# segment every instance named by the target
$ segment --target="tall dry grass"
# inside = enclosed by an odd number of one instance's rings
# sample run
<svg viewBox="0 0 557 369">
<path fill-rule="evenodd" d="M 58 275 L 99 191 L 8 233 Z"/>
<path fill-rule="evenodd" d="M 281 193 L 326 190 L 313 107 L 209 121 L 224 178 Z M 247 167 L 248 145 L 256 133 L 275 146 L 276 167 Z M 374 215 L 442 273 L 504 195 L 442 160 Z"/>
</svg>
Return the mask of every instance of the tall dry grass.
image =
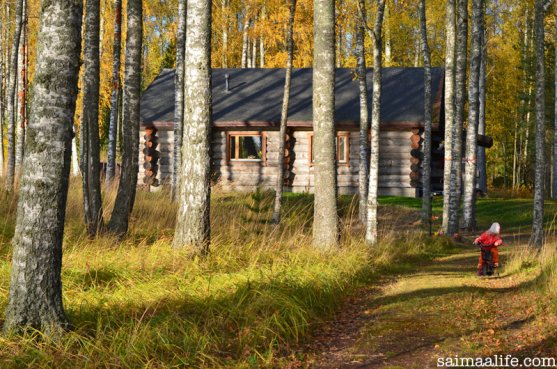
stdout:
<svg viewBox="0 0 557 369">
<path fill-rule="evenodd" d="M 313 327 L 335 311 L 346 296 L 363 284 L 375 280 L 385 273 L 404 271 L 410 261 L 425 259 L 450 250 L 451 245 L 443 239 L 432 241 L 408 228 L 407 223 L 414 213 L 401 209 L 381 209 L 384 220 L 383 243 L 372 251 L 363 245 L 361 228 L 357 224 L 357 202 L 351 197 L 341 197 L 340 204 L 342 239 L 340 251 L 323 254 L 311 247 L 312 195 L 290 195 L 285 198 L 283 223 L 279 228 L 270 224 L 273 195 L 266 192 L 239 194 L 215 193 L 212 198 L 212 241 L 210 254 L 203 258 L 191 258 L 188 253 L 171 247 L 176 210 L 166 193 L 138 192 L 128 237 L 122 241 L 105 234 L 89 240 L 83 226 L 80 184 L 73 181 L 69 195 L 64 245 L 63 272 L 64 305 L 75 330 L 55 342 L 35 331 L 19 337 L 0 338 L 0 367 L 69 368 L 169 368 L 174 367 L 227 368 L 275 367 L 282 353 L 307 338 Z M 9 284 L 11 249 L 9 242 L 14 231 L 16 197 L 0 192 L 0 311 L 5 309 Z M 104 191 L 105 217 L 107 220 L 115 195 L 113 191 Z M 405 224 L 405 230 L 395 224 Z"/>
</svg>

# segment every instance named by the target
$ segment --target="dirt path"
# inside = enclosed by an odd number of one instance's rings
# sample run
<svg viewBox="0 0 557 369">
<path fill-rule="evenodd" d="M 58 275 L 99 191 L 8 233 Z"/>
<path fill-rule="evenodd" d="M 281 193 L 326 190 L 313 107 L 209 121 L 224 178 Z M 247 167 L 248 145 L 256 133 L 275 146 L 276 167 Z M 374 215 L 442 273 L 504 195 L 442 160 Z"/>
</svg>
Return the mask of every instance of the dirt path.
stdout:
<svg viewBox="0 0 557 369">
<path fill-rule="evenodd" d="M 479 278 L 474 275 L 478 254 L 470 251 L 438 259 L 421 269 L 418 273 L 397 277 L 379 286 L 367 288 L 349 300 L 341 311 L 330 323 L 319 329 L 311 344 L 303 350 L 308 355 L 311 367 L 323 369 L 332 368 L 361 369 L 383 368 L 387 369 L 436 368 L 438 358 L 461 356 L 484 357 L 497 354 L 511 354 L 518 357 L 537 356 L 557 356 L 556 331 L 557 322 L 552 314 L 547 314 L 534 288 L 527 288 L 535 283 L 537 272 L 517 275 L 502 273 L 500 277 Z M 506 255 L 502 253 L 503 264 Z"/>
</svg>

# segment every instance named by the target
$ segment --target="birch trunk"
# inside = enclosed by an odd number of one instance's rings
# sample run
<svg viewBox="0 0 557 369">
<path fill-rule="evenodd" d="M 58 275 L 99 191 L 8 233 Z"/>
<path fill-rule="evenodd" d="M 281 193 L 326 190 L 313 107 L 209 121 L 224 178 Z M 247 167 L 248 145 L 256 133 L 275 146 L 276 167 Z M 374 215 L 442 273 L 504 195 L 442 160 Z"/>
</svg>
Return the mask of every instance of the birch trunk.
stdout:
<svg viewBox="0 0 557 369">
<path fill-rule="evenodd" d="M 366 15 L 363 14 L 365 7 L 365 0 L 359 0 L 360 7 L 362 13 L 358 20 L 356 35 L 356 46 L 357 68 L 359 88 L 360 116 L 360 125 L 359 138 L 360 142 L 359 153 L 359 219 L 362 225 L 366 225 L 367 205 L 367 201 L 369 181 L 369 154 L 368 135 L 370 127 L 370 121 L 368 101 L 367 78 L 367 73 L 365 51 L 365 39 Z"/>
<path fill-rule="evenodd" d="M 545 173 L 545 66 L 544 43 L 544 0 L 536 0 L 535 5 L 535 44 L 536 66 L 536 87 L 535 110 L 536 114 L 535 145 L 535 158 L 534 193 L 533 224 L 530 244 L 535 247 L 540 248 L 543 246 L 544 238 L 543 218 L 544 214 L 544 195 Z"/>
<path fill-rule="evenodd" d="M 265 54 L 264 37 L 262 36 L 261 35 L 259 44 L 260 48 L 260 68 L 265 68 Z"/>
<path fill-rule="evenodd" d="M 8 192 L 13 191 L 14 187 L 15 170 L 16 138 L 16 94 L 18 58 L 19 54 L 18 52 L 22 25 L 23 0 L 16 0 L 15 24 L 11 52 L 8 77 L 7 100 L 8 128 L 7 134 L 8 142 L 8 160 L 5 187 Z"/>
<path fill-rule="evenodd" d="M 95 236 L 103 224 L 100 179 L 100 157 L 99 124 L 98 120 L 99 114 L 100 65 L 99 49 L 100 39 L 100 0 L 86 0 L 85 8 L 84 59 L 83 88 L 83 102 L 81 118 L 83 156 L 81 157 L 85 224 L 89 236 Z"/>
<path fill-rule="evenodd" d="M 296 0 L 290 0 L 290 12 L 287 36 L 287 60 L 285 81 L 281 114 L 281 118 L 279 139 L 277 180 L 275 192 L 274 208 L 273 213 L 272 220 L 274 224 L 279 224 L 281 220 L 281 213 L 283 196 L 284 176 L 285 141 L 287 125 L 290 94 L 291 81 L 293 62 L 293 54 L 294 50 L 293 35 L 294 24 L 296 5 Z"/>
<path fill-rule="evenodd" d="M 5 108 L 5 95 L 4 91 L 5 87 L 4 80 L 4 66 L 5 62 L 4 53 L 4 22 L 0 22 L 0 178 L 4 178 L 4 165 L 5 167 L 4 158 L 4 130 Z"/>
<path fill-rule="evenodd" d="M 483 13 L 482 22 L 482 50 L 480 63 L 479 82 L 479 94 L 478 133 L 485 136 L 486 96 L 486 75 L 487 53 L 485 19 L 485 13 Z M 483 194 L 487 194 L 487 171 L 485 147 L 478 147 L 477 155 L 478 159 L 477 161 L 478 165 L 478 188 Z"/>
<path fill-rule="evenodd" d="M 249 6 L 245 5 L 242 22 L 243 22 L 242 29 L 242 45 L 241 64 L 241 68 L 245 68 L 247 67 L 248 59 L 249 43 L 248 36 L 249 20 L 248 16 L 249 10 Z"/>
<path fill-rule="evenodd" d="M 553 166 L 552 189 L 552 194 L 551 192 L 552 199 L 557 199 L 557 73 L 555 73 L 555 78 L 554 82 L 555 90 L 555 96 L 554 111 L 555 115 L 554 120 L 554 135 L 553 156 Z M 555 40 L 557 40 L 557 21 L 555 27 Z M 557 71 L 557 58 L 555 58 L 555 71 Z M 555 13 L 557 16 L 557 5 L 555 8 Z"/>
<path fill-rule="evenodd" d="M 339 230 L 337 207 L 337 193 L 335 127 L 335 13 L 334 0 L 314 0 L 314 39 L 313 84 L 314 155 L 315 161 L 314 171 L 315 185 L 314 215 L 313 226 L 313 245 L 317 248 L 324 250 L 336 248 L 338 244 Z"/>
<path fill-rule="evenodd" d="M 466 81 L 467 59 L 468 37 L 468 0 L 458 0 L 457 31 L 456 56 L 455 91 L 455 108 L 453 134 L 451 180 L 449 188 L 450 193 L 448 234 L 453 235 L 459 231 L 459 214 L 461 201 L 462 185 L 462 134 L 463 130 L 466 98 Z"/>
<path fill-rule="evenodd" d="M 181 165 L 182 142 L 183 128 L 184 100 L 184 76 L 185 42 L 186 18 L 186 14 L 187 0 L 178 0 L 178 26 L 176 40 L 176 58 L 175 91 L 174 136 L 173 159 L 172 185 L 171 192 L 172 201 L 175 201 L 179 186 L 178 181 L 178 176 Z"/>
<path fill-rule="evenodd" d="M 222 14 L 222 37 L 223 41 L 222 56 L 222 68 L 228 68 L 228 37 L 229 21 L 228 14 L 229 0 L 222 0 L 221 10 Z M 175 167 L 179 169 L 179 166 Z"/>
<path fill-rule="evenodd" d="M 29 326 L 43 331 L 48 334 L 56 334 L 69 326 L 63 309 L 61 276 L 62 246 L 71 154 L 72 125 L 75 107 L 80 56 L 82 7 L 81 2 L 70 0 L 55 0 L 41 3 L 41 28 L 37 39 L 38 51 L 30 118 L 16 223 L 10 289 L 4 329 L 10 331 Z"/>
<path fill-rule="evenodd" d="M 141 0 L 128 0 L 127 11 L 127 23 L 124 80 L 123 115 L 123 129 L 126 139 L 122 141 L 122 168 L 118 190 L 113 212 L 109 225 L 109 230 L 116 235 L 123 236 L 128 230 L 129 217 L 133 208 L 136 191 L 139 166 L 138 162 L 139 148 L 139 124 L 141 81 L 141 63 L 142 49 L 143 12 Z"/>
<path fill-rule="evenodd" d="M 455 88 L 455 61 L 456 39 L 456 0 L 447 0 L 446 13 L 446 44 L 445 67 L 445 97 L 444 101 L 445 115 L 444 155 L 443 200 L 443 210 L 442 229 L 445 234 L 450 235 L 449 228 L 449 205 L 451 198 L 450 190 L 452 165 L 453 161 L 452 155 L 453 151 L 454 133 Z"/>
<path fill-rule="evenodd" d="M 118 132 L 118 120 L 120 108 L 119 103 L 121 92 L 120 70 L 121 66 L 121 39 L 122 17 L 122 0 L 115 0 L 114 5 L 115 14 L 114 29 L 113 54 L 113 61 L 111 101 L 110 104 L 111 108 L 110 112 L 108 138 L 108 152 L 106 178 L 106 182 L 109 186 L 113 183 L 116 173 L 117 140 Z"/>
<path fill-rule="evenodd" d="M 425 0 L 420 0 L 419 7 L 420 28 L 422 51 L 424 63 L 424 135 L 423 150 L 424 156 L 422 168 L 422 223 L 427 226 L 431 235 L 432 221 L 431 183 L 431 144 L 432 122 L 432 106 L 431 102 L 432 94 L 432 83 L 431 60 L 427 31 L 426 10 Z"/>
<path fill-rule="evenodd" d="M 72 139 L 71 148 L 72 152 L 71 159 L 71 173 L 73 177 L 77 177 L 79 174 L 79 162 L 78 157 L 77 142 L 77 138 L 75 134 L 76 130 L 76 128 L 74 124 L 72 135 Z"/>
<path fill-rule="evenodd" d="M 388 4 L 389 3 L 386 3 L 385 8 L 386 27 L 385 28 L 385 63 L 387 67 L 392 65 L 392 42 L 391 38 L 390 19 L 390 10 Z"/>
<path fill-rule="evenodd" d="M 4 22 L 0 22 L 0 177 L 4 177 L 4 124 L 6 109 L 6 98 L 4 78 L 6 77 L 4 73 L 4 66 L 8 58 L 4 58 L 4 49 L 9 49 L 4 46 L 4 34 L 6 27 L 4 27 Z M 3 8 L 2 11 L 6 11 Z"/>
<path fill-rule="evenodd" d="M 472 0 L 472 23 L 470 65 L 470 71 L 468 91 L 468 123 L 466 141 L 466 156 L 464 161 L 465 165 L 464 186 L 463 211 L 463 228 L 470 230 L 474 230 L 476 226 L 476 195 L 477 173 L 477 135 L 479 111 L 479 94 L 480 66 L 482 51 L 482 21 L 484 4 L 482 0 Z"/>
<path fill-rule="evenodd" d="M 187 6 L 187 15 L 185 65 L 185 79 L 189 82 L 185 84 L 184 97 L 184 105 L 183 160 L 179 181 L 180 185 L 180 193 L 176 227 L 174 237 L 173 246 L 177 248 L 188 247 L 196 254 L 204 254 L 208 252 L 210 238 L 210 166 L 211 101 L 211 0 L 189 0 Z"/>
<path fill-rule="evenodd" d="M 377 0 L 377 12 L 373 32 L 370 32 L 374 41 L 373 47 L 374 53 L 373 79 L 371 130 L 370 160 L 368 196 L 366 223 L 367 221 L 365 238 L 368 245 L 376 245 L 378 241 L 378 222 L 377 218 L 378 202 L 379 159 L 380 152 L 379 147 L 380 122 L 381 118 L 382 68 L 382 34 L 383 18 L 385 6 L 385 0 Z"/>
<path fill-rule="evenodd" d="M 18 114 L 17 125 L 17 140 L 15 162 L 16 169 L 15 172 L 15 176 L 16 180 L 19 179 L 24 152 L 26 116 L 26 96 L 27 84 L 26 80 L 27 46 L 27 1 L 23 0 L 22 19 L 22 30 L 20 36 L 20 43 L 18 61 L 18 89 L 17 97 L 18 105 L 17 110 Z"/>
</svg>

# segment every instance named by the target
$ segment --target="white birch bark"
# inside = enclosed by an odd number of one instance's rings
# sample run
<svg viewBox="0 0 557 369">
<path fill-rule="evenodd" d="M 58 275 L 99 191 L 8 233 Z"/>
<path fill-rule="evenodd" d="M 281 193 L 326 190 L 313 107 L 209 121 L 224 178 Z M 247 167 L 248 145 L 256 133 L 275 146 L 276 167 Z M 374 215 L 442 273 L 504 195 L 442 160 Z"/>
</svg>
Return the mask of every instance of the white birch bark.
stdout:
<svg viewBox="0 0 557 369">
<path fill-rule="evenodd" d="M 366 14 L 364 13 L 365 5 L 365 0 L 358 0 L 361 14 L 357 21 L 356 40 L 356 46 L 357 68 L 359 91 L 360 115 L 359 146 L 359 219 L 362 225 L 366 225 L 368 188 L 369 184 L 369 154 L 368 135 L 370 127 L 370 119 L 368 101 L 367 76 L 365 49 Z"/>
<path fill-rule="evenodd" d="M 4 77 L 5 79 L 4 70 L 5 66 L 4 49 L 8 49 L 4 45 L 4 33 L 5 31 L 4 22 L 0 22 L 0 179 L 4 177 L 4 169 L 5 165 L 4 160 L 4 131 L 5 109 L 5 94 L 4 90 L 5 88 Z M 2 11 L 6 11 L 3 8 Z"/>
<path fill-rule="evenodd" d="M 482 50 L 480 63 L 479 90 L 478 134 L 485 135 L 486 92 L 486 84 L 487 50 L 486 40 L 485 17 L 485 13 L 483 13 L 482 22 Z M 483 194 L 487 194 L 487 175 L 486 154 L 485 147 L 478 146 L 477 158 L 478 168 L 478 188 Z"/>
<path fill-rule="evenodd" d="M 450 235 L 449 228 L 449 205 L 451 197 L 450 187 L 451 181 L 451 173 L 453 165 L 453 160 L 452 156 L 453 152 L 454 135 L 455 95 L 455 77 L 456 61 L 455 57 L 456 49 L 456 0 L 447 0 L 446 13 L 446 22 L 445 27 L 446 31 L 445 80 L 445 99 L 444 103 L 445 113 L 444 157 L 443 197 L 443 210 L 442 229 L 445 234 Z"/>
<path fill-rule="evenodd" d="M 141 0 L 127 0 L 127 23 L 125 57 L 123 110 L 123 118 L 122 129 L 125 137 L 122 141 L 122 168 L 118 190 L 111 218 L 108 227 L 110 232 L 120 236 L 125 235 L 128 229 L 129 217 L 133 209 L 136 191 L 139 166 L 139 135 L 141 76 L 143 13 Z"/>
<path fill-rule="evenodd" d="M 229 19 L 229 0 L 222 0 L 221 6 L 222 18 L 222 37 L 223 41 L 222 52 L 222 68 L 228 68 L 228 41 Z"/>
<path fill-rule="evenodd" d="M 178 25 L 176 39 L 176 54 L 175 89 L 174 135 L 173 162 L 172 180 L 171 195 L 172 201 L 175 201 L 179 186 L 178 179 L 179 173 L 181 166 L 182 141 L 183 129 L 184 101 L 184 83 L 185 41 L 187 0 L 178 0 Z"/>
<path fill-rule="evenodd" d="M 24 154 L 25 135 L 26 113 L 26 91 L 27 87 L 26 78 L 26 66 L 27 60 L 26 56 L 27 40 L 27 1 L 23 0 L 22 19 L 22 30 L 20 36 L 18 63 L 17 106 L 17 140 L 15 160 L 15 177 L 17 181 L 20 175 L 22 162 Z"/>
<path fill-rule="evenodd" d="M 470 230 L 474 230 L 476 226 L 476 195 L 477 173 L 477 137 L 479 110 L 479 95 L 480 67 L 482 51 L 482 21 L 484 4 L 484 0 L 472 0 L 472 21 L 471 42 L 470 65 L 470 71 L 468 91 L 468 123 L 466 141 L 466 152 L 464 162 L 465 167 L 464 184 L 463 211 L 463 228 Z"/>
<path fill-rule="evenodd" d="M 61 275 L 64 223 L 70 165 L 72 126 L 75 109 L 80 55 L 80 33 L 82 14 L 82 2 L 70 0 L 52 0 L 41 4 L 41 25 L 37 42 L 37 62 L 26 148 L 18 205 L 10 287 L 4 330 L 10 331 L 29 326 L 53 335 L 70 326 L 63 310 Z"/>
<path fill-rule="evenodd" d="M 95 236 L 103 225 L 100 179 L 100 163 L 99 118 L 100 63 L 100 0 L 86 0 L 84 44 L 83 102 L 81 117 L 81 126 L 82 130 L 81 141 L 83 154 L 81 158 L 84 210 L 84 219 L 89 236 Z"/>
<path fill-rule="evenodd" d="M 424 136 L 423 149 L 424 157 L 422 165 L 422 222 L 428 229 L 431 234 L 432 218 L 431 185 L 431 145 L 432 123 L 432 106 L 431 102 L 432 94 L 432 85 L 431 59 L 427 32 L 426 9 L 425 0 L 420 0 L 419 6 L 420 34 L 424 64 Z"/>
<path fill-rule="evenodd" d="M 451 236 L 459 232 L 459 221 L 462 187 L 462 137 L 464 121 L 466 96 L 466 75 L 467 65 L 468 33 L 468 0 L 457 0 L 458 5 L 457 26 L 456 61 L 455 84 L 455 104 L 453 134 L 452 159 L 449 193 L 449 217 L 448 230 L 447 234 Z"/>
<path fill-rule="evenodd" d="M 545 82 L 544 25 L 544 0 L 535 0 L 535 19 L 534 24 L 535 30 L 535 35 L 534 40 L 535 44 L 536 66 L 536 80 L 535 115 L 536 119 L 535 134 L 535 163 L 534 186 L 534 196 L 533 219 L 532 234 L 530 240 L 530 244 L 535 247 L 542 248 L 544 241 L 544 224 L 543 220 L 544 214 L 545 157 Z"/>
<path fill-rule="evenodd" d="M 248 16 L 249 12 L 249 6 L 243 2 L 244 6 L 242 21 L 242 45 L 241 64 L 241 68 L 246 68 L 248 65 L 248 60 L 249 44 L 248 33 L 249 25 L 250 21 Z"/>
<path fill-rule="evenodd" d="M 122 17 L 122 0 L 114 0 L 114 7 L 115 16 L 114 27 L 113 56 L 112 88 L 110 104 L 111 108 L 110 112 L 108 138 L 108 152 L 107 161 L 106 182 L 109 186 L 113 183 L 116 173 L 117 140 L 118 132 L 118 118 L 120 114 L 120 103 L 121 89 L 120 72 L 121 64 L 120 60 L 121 56 L 121 39 Z"/>
<path fill-rule="evenodd" d="M 377 0 L 377 12 L 373 32 L 370 32 L 374 42 L 373 86 L 372 99 L 371 134 L 370 159 L 368 197 L 366 222 L 366 234 L 365 238 L 368 245 L 376 245 L 378 241 L 378 221 L 377 217 L 378 205 L 379 160 L 380 148 L 379 141 L 381 114 L 382 72 L 382 34 L 383 18 L 385 6 L 385 0 Z"/>
<path fill-rule="evenodd" d="M 20 37 L 22 26 L 22 20 L 23 0 L 17 0 L 16 3 L 15 20 L 15 24 L 11 50 L 10 62 L 9 66 L 7 96 L 7 104 L 8 126 L 7 136 L 8 142 L 8 150 L 7 171 L 5 181 L 5 187 L 7 191 L 13 191 L 14 187 L 15 171 L 16 137 L 16 97 L 17 73 Z"/>
<path fill-rule="evenodd" d="M 187 6 L 186 47 L 185 60 L 185 80 L 189 82 L 185 84 L 184 97 L 184 121 L 182 166 L 179 180 L 180 188 L 178 212 L 173 244 L 176 249 L 186 247 L 196 254 L 204 254 L 208 252 L 210 240 L 210 173 L 211 91 L 211 2 L 207 0 L 189 0 Z"/>
<path fill-rule="evenodd" d="M 290 92 L 293 61 L 294 44 L 293 41 L 293 33 L 296 5 L 296 0 L 290 0 L 290 12 L 287 36 L 287 60 L 283 99 L 281 113 L 281 118 L 279 138 L 277 178 L 275 192 L 275 196 L 272 220 L 274 224 L 279 224 L 281 220 L 281 213 L 283 197 L 284 177 L 285 140 L 287 127 Z"/>
<path fill-rule="evenodd" d="M 314 48 L 313 71 L 313 94 L 314 156 L 315 160 L 314 173 L 315 192 L 313 230 L 313 246 L 323 250 L 335 249 L 338 245 L 339 229 L 337 207 L 337 193 L 335 127 L 335 13 L 334 0 L 314 0 Z"/>
</svg>

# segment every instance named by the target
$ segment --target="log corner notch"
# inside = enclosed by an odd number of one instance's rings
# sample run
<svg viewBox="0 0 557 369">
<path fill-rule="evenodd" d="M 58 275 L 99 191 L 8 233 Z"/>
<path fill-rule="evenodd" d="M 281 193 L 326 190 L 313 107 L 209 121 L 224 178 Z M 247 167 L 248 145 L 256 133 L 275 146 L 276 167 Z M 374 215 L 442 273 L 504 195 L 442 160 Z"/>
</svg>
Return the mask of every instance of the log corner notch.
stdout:
<svg viewBox="0 0 557 369">
<path fill-rule="evenodd" d="M 145 175 L 143 181 L 149 190 L 151 186 L 158 187 L 160 184 L 159 180 L 156 178 L 158 171 L 158 160 L 160 157 L 160 152 L 156 150 L 158 143 L 157 130 L 154 126 L 145 128 L 143 155 L 144 153 L 144 162 L 143 166 Z"/>
<path fill-rule="evenodd" d="M 294 153 L 292 149 L 293 145 L 293 129 L 287 129 L 285 137 L 285 142 L 284 165 L 284 173 L 283 178 L 284 182 L 283 183 L 285 187 L 291 187 L 293 178 L 292 171 L 293 153 Z"/>
<path fill-rule="evenodd" d="M 411 164 L 410 168 L 411 170 L 409 175 L 410 179 L 410 185 L 415 188 L 420 187 L 421 185 L 421 163 L 423 159 L 423 155 L 422 146 L 423 139 L 421 135 L 423 130 L 415 127 L 412 131 L 412 136 L 410 137 L 411 145 L 411 160 L 410 158 Z"/>
</svg>

